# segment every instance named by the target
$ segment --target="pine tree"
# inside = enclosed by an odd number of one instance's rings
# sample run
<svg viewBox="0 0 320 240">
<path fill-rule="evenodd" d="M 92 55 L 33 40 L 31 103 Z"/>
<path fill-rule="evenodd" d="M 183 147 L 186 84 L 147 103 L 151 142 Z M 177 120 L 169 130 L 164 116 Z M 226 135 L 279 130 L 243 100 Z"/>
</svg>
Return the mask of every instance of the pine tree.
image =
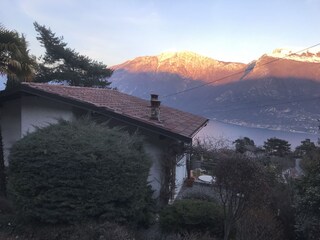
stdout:
<svg viewBox="0 0 320 240">
<path fill-rule="evenodd" d="M 265 141 L 263 146 L 267 153 L 270 155 L 281 157 L 284 157 L 290 154 L 291 152 L 291 147 L 290 149 L 291 144 L 288 143 L 288 141 L 280 139 L 273 137 L 275 138 L 270 138 Z"/>
<path fill-rule="evenodd" d="M 36 82 L 47 82 L 51 81 L 62 82 L 67 82 L 67 84 L 74 86 L 99 87 L 107 87 L 110 83 L 105 79 L 112 75 L 112 70 L 102 63 L 91 59 L 88 57 L 80 54 L 71 48 L 67 47 L 67 43 L 63 42 L 63 37 L 58 37 L 51 30 L 45 26 L 41 26 L 36 22 L 34 23 L 35 29 L 39 33 L 37 38 L 46 51 L 41 63 L 39 65 L 39 70 L 36 76 Z"/>
<path fill-rule="evenodd" d="M 233 144 L 235 144 L 236 150 L 236 151 L 240 153 L 244 153 L 250 149 L 251 149 L 255 147 L 255 144 L 253 140 L 247 137 L 243 137 L 245 138 L 240 138 L 234 141 Z"/>
</svg>

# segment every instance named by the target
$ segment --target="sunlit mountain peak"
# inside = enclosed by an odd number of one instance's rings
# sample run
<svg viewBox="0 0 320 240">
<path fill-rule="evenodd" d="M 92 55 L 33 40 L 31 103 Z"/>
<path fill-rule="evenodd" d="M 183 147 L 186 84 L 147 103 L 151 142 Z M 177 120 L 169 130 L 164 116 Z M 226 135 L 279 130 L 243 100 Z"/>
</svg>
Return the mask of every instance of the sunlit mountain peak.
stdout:
<svg viewBox="0 0 320 240">
<path fill-rule="evenodd" d="M 273 52 L 266 55 L 273 57 L 297 61 L 306 62 L 311 62 L 320 63 L 320 48 L 313 48 L 304 50 L 300 50 L 287 48 L 278 48 L 274 50 L 273 51 Z"/>
</svg>

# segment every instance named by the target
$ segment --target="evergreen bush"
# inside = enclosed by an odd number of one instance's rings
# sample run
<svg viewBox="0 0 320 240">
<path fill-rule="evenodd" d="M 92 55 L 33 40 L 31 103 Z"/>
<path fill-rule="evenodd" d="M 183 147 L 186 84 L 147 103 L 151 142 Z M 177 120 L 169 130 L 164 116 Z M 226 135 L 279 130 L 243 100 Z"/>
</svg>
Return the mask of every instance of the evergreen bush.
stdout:
<svg viewBox="0 0 320 240">
<path fill-rule="evenodd" d="M 112 129 L 100 124 L 95 123 L 88 118 L 71 122 L 61 120 L 58 124 L 53 124 L 29 134 L 19 141 L 12 147 L 9 158 L 9 189 L 17 211 L 23 216 L 50 223 L 79 221 L 91 218 L 101 218 L 119 222 L 131 221 L 135 222 L 144 221 L 148 214 L 147 208 L 151 198 L 150 189 L 147 184 L 150 162 L 143 149 L 142 139 L 135 134 L 131 135 L 118 129 Z"/>
<path fill-rule="evenodd" d="M 223 232 L 223 215 L 222 208 L 216 203 L 212 201 L 212 202 L 197 200 L 186 199 L 177 201 L 174 204 L 170 205 L 163 209 L 160 215 L 160 222 L 161 228 L 165 231 L 180 233 L 187 231 L 196 231 L 209 232 L 217 236 L 222 236 Z"/>
</svg>

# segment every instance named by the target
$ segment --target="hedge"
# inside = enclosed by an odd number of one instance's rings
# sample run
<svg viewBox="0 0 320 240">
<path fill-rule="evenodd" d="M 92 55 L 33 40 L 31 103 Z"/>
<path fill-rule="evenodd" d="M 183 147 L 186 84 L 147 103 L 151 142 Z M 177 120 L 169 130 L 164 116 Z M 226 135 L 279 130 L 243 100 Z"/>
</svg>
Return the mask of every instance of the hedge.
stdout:
<svg viewBox="0 0 320 240">
<path fill-rule="evenodd" d="M 179 200 L 163 209 L 160 215 L 160 223 L 161 227 L 164 231 L 175 232 L 196 231 L 209 232 L 217 236 L 223 236 L 223 212 L 221 207 L 217 203 L 199 200 L 193 200 L 187 199 L 185 200 Z"/>
<path fill-rule="evenodd" d="M 15 206 L 21 216 L 51 223 L 79 221 L 90 218 L 103 218 L 118 222 L 131 221 L 143 221 L 148 215 L 148 205 L 151 201 L 151 192 L 147 182 L 150 165 L 150 161 L 144 151 L 142 139 L 136 135 L 131 135 L 118 129 L 111 129 L 102 124 L 97 124 L 88 118 L 71 122 L 60 120 L 58 124 L 54 124 L 44 128 L 38 129 L 34 132 L 27 135 L 12 147 L 9 158 L 9 190 Z"/>
</svg>

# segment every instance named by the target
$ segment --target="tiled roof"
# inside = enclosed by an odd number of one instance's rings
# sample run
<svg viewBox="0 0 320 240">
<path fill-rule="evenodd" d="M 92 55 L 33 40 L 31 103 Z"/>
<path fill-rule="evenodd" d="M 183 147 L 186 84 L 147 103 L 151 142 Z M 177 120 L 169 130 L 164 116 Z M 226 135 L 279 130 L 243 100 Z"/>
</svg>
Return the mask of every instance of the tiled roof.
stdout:
<svg viewBox="0 0 320 240">
<path fill-rule="evenodd" d="M 67 86 L 43 84 L 44 83 L 22 83 L 22 89 L 32 89 L 51 94 L 52 97 L 57 96 L 72 100 L 81 103 L 88 104 L 116 115 L 120 115 L 139 122 L 144 123 L 144 126 L 152 126 L 154 130 L 155 128 L 183 136 L 184 137 L 191 138 L 207 123 L 208 119 L 189 113 L 185 112 L 169 107 L 161 105 L 160 108 L 160 121 L 150 119 L 150 101 L 122 93 L 116 90 L 96 88 Z"/>
</svg>

